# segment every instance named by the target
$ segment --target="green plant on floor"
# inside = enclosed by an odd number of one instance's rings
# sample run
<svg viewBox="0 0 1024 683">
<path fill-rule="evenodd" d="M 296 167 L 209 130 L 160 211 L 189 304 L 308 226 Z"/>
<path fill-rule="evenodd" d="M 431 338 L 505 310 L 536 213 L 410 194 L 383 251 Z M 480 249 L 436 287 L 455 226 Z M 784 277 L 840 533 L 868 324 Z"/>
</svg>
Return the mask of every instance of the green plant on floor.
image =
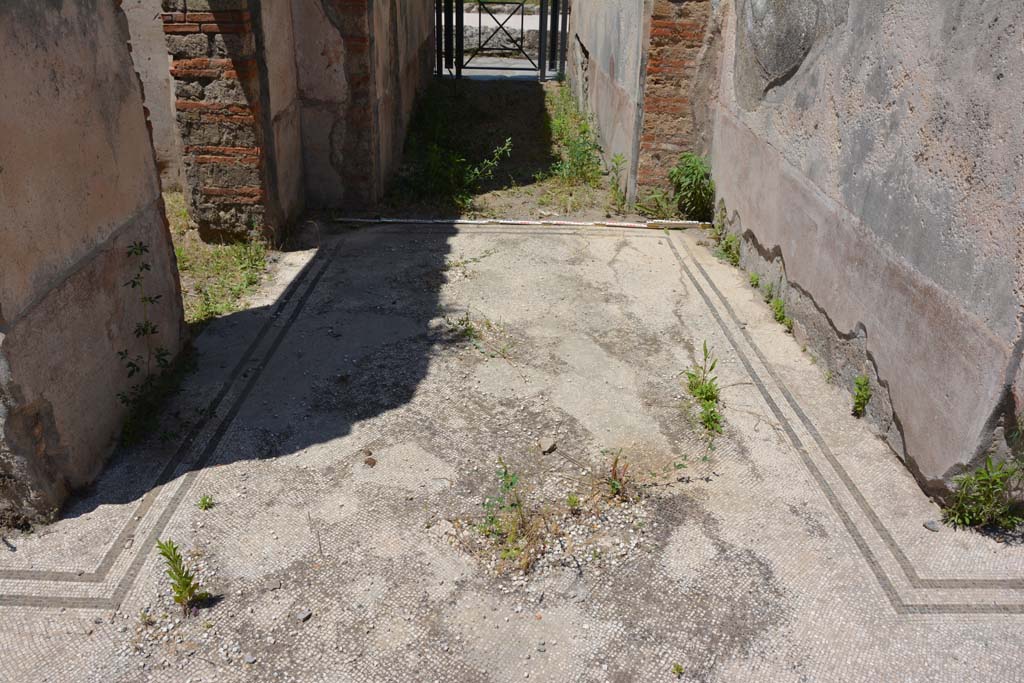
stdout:
<svg viewBox="0 0 1024 683">
<path fill-rule="evenodd" d="M 722 425 L 723 419 L 719 409 L 720 390 L 717 384 L 717 378 L 713 373 L 717 365 L 717 361 L 711 354 L 706 341 L 703 342 L 703 356 L 701 364 L 687 371 L 687 387 L 689 392 L 696 400 L 700 409 L 700 421 L 707 431 L 713 434 L 722 434 Z"/>
<path fill-rule="evenodd" d="M 768 282 L 762 286 L 762 293 L 765 303 L 770 302 L 774 297 L 775 292 L 775 288 L 772 283 Z"/>
<path fill-rule="evenodd" d="M 458 337 L 471 342 L 476 342 L 483 338 L 483 333 L 477 325 L 471 318 L 467 311 L 460 317 L 455 319 L 445 318 L 446 324 L 451 331 L 455 333 Z"/>
<path fill-rule="evenodd" d="M 212 509 L 215 505 L 214 499 L 208 495 L 203 495 L 198 499 L 197 505 L 200 510 L 205 511 Z"/>
<path fill-rule="evenodd" d="M 187 568 L 178 548 L 171 539 L 164 541 L 157 540 L 158 553 L 164 558 L 166 569 L 166 574 L 170 581 L 172 594 L 174 601 L 181 606 L 185 616 L 189 615 L 192 608 L 201 602 L 210 598 L 210 594 L 202 590 L 193 573 Z"/>
<path fill-rule="evenodd" d="M 551 126 L 552 136 L 559 159 L 552 165 L 551 175 L 560 180 L 563 184 L 597 186 L 601 178 L 602 172 L 600 157 L 601 150 L 594 127 L 588 118 L 580 109 L 570 88 L 563 84 L 548 93 L 551 116 Z"/>
<path fill-rule="evenodd" d="M 772 309 L 774 318 L 779 324 L 783 325 L 786 330 L 791 333 L 793 329 L 794 322 L 792 318 L 786 314 L 786 309 L 785 302 L 779 298 L 774 298 L 771 302 Z"/>
<path fill-rule="evenodd" d="M 733 233 L 726 233 L 720 241 L 717 251 L 718 256 L 735 267 L 738 267 L 740 262 L 740 239 L 738 235 Z"/>
<path fill-rule="evenodd" d="M 642 215 L 649 218 L 657 220 L 670 220 L 678 217 L 678 213 L 675 198 L 669 193 L 662 189 L 653 189 L 648 192 L 637 202 L 636 209 Z"/>
<path fill-rule="evenodd" d="M 685 668 L 679 663 L 673 663 L 671 670 L 672 675 L 678 678 L 682 678 L 685 672 Z"/>
<path fill-rule="evenodd" d="M 621 448 L 614 453 L 609 469 L 609 474 L 606 481 L 612 496 L 618 498 L 627 498 L 627 477 L 629 464 L 624 462 L 620 464 L 621 456 Z"/>
<path fill-rule="evenodd" d="M 863 374 L 855 377 L 854 382 L 854 390 L 853 415 L 859 418 L 865 414 L 867 406 L 872 396 L 872 392 L 869 378 Z"/>
<path fill-rule="evenodd" d="M 581 501 L 578 495 L 574 493 L 570 493 L 567 497 L 567 505 L 571 513 L 575 515 L 580 513 L 581 509 Z"/>
<path fill-rule="evenodd" d="M 701 156 L 688 152 L 682 155 L 677 163 L 669 172 L 669 178 L 675 189 L 675 195 L 679 208 L 686 217 L 692 220 L 708 222 L 712 220 L 715 190 L 710 168 L 706 160 Z"/>
<path fill-rule="evenodd" d="M 484 519 L 478 527 L 480 533 L 491 540 L 498 546 L 500 557 L 503 561 L 511 562 L 521 570 L 527 572 L 536 556 L 534 545 L 538 542 L 540 528 L 543 521 L 539 515 L 532 514 L 527 510 L 519 476 L 509 468 L 503 459 L 499 458 L 497 471 L 498 489 L 495 495 L 486 497 L 482 505 L 484 510 Z"/>
<path fill-rule="evenodd" d="M 615 213 L 621 215 L 625 213 L 627 208 L 627 198 L 626 193 L 622 186 L 626 160 L 625 156 L 618 152 L 612 157 L 609 169 L 610 181 L 610 209 Z"/>
<path fill-rule="evenodd" d="M 749 282 L 752 287 L 756 289 L 760 288 L 760 278 L 759 273 L 753 272 L 749 274 Z"/>
<path fill-rule="evenodd" d="M 995 461 L 988 455 L 983 466 L 973 473 L 961 475 L 955 479 L 957 487 L 953 494 L 953 501 L 944 511 L 944 518 L 946 522 L 958 527 L 975 527 L 992 526 L 1012 530 L 1024 523 L 1024 518 L 1014 512 L 1013 491 L 1021 485 L 1022 471 L 1020 465 L 1014 462 Z"/>
<path fill-rule="evenodd" d="M 703 344 L 703 356 L 701 365 L 696 366 L 686 372 L 688 383 L 688 390 L 693 397 L 701 401 L 709 400 L 715 402 L 719 401 L 719 389 L 716 376 L 712 374 L 717 366 L 717 359 L 712 358 L 706 340 Z"/>
<path fill-rule="evenodd" d="M 705 400 L 700 403 L 701 410 L 700 415 L 700 422 L 708 432 L 716 434 L 721 434 L 723 430 L 722 424 L 723 420 L 722 416 L 718 408 L 718 403 L 710 400 Z"/>
</svg>

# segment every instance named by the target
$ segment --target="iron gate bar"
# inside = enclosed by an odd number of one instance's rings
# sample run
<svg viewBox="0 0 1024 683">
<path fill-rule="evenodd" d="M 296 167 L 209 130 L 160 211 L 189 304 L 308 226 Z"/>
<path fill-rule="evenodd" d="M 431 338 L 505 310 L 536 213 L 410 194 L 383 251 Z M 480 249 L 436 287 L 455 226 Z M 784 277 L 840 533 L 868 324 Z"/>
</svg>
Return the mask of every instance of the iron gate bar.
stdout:
<svg viewBox="0 0 1024 683">
<path fill-rule="evenodd" d="M 435 50 L 436 72 L 439 76 L 443 74 L 444 66 L 443 31 L 443 15 L 442 0 L 435 0 L 435 25 L 434 29 L 435 39 Z"/>
<path fill-rule="evenodd" d="M 454 66 L 454 45 L 453 24 L 455 0 L 444 0 L 445 25 L 444 30 L 445 56 L 445 68 L 451 70 Z M 460 9 L 462 4 L 460 0 Z"/>
<path fill-rule="evenodd" d="M 556 64 L 558 59 L 559 31 L 559 14 L 560 0 L 551 0 L 551 10 L 548 19 L 550 23 L 548 34 L 550 38 L 549 45 L 549 50 L 547 59 L 548 63 L 552 65 Z"/>
<path fill-rule="evenodd" d="M 547 65 L 545 60 L 547 43 L 547 34 L 546 30 L 547 26 L 545 19 L 547 18 L 547 0 L 540 0 L 539 25 L 539 54 L 538 59 L 539 81 L 543 82 L 547 80 Z"/>
<path fill-rule="evenodd" d="M 532 68 L 520 67 L 510 67 L 506 70 L 523 70 L 532 71 L 537 69 L 537 65 L 525 50 L 525 2 L 515 3 L 517 7 L 510 12 L 504 20 L 500 20 L 486 5 L 493 4 L 508 5 L 514 3 L 490 2 L 483 0 L 478 0 L 478 48 L 463 63 L 463 68 L 482 69 L 492 69 L 496 67 L 469 67 L 470 62 L 479 54 L 490 51 L 497 52 L 503 51 L 499 48 L 488 50 L 487 46 L 493 38 L 501 32 L 507 36 L 519 53 L 526 57 Z M 482 23 L 483 15 L 479 10 L 484 10 L 499 26 L 480 44 L 483 28 Z M 521 22 L 521 27 L 520 31 L 521 37 L 518 42 L 508 31 L 506 25 L 518 12 Z"/>
<path fill-rule="evenodd" d="M 463 65 L 464 47 L 464 24 L 465 4 L 464 0 L 458 0 L 458 5 L 459 11 L 456 20 L 456 47 L 457 51 L 456 68 L 456 78 L 460 78 Z"/>
<path fill-rule="evenodd" d="M 559 64 L 558 73 L 560 77 L 565 77 L 565 72 L 568 37 L 568 21 L 570 5 L 570 0 L 562 0 L 562 5 L 560 37 Z"/>
</svg>

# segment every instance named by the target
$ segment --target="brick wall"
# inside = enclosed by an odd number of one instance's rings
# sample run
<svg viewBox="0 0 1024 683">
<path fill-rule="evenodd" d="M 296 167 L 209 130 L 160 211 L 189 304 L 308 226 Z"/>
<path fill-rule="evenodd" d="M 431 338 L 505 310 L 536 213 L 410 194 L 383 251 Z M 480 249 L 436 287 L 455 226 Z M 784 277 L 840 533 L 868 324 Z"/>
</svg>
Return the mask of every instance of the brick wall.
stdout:
<svg viewBox="0 0 1024 683">
<path fill-rule="evenodd" d="M 682 152 L 693 151 L 698 144 L 695 133 L 690 94 L 692 84 L 696 75 L 707 26 L 712 14 L 712 0 L 654 0 L 645 79 L 644 101 L 638 169 L 638 186 L 642 188 L 668 187 L 667 172 Z"/>
<path fill-rule="evenodd" d="M 245 0 L 224 0 L 212 11 L 208 0 L 164 0 L 163 22 L 174 81 L 177 120 L 182 138 L 185 174 L 190 214 L 205 238 L 229 238 L 251 233 L 274 234 L 279 226 L 268 225 L 265 146 L 261 118 L 261 92 L 253 23 Z M 188 4 L 203 6 L 204 11 L 189 11 Z"/>
</svg>

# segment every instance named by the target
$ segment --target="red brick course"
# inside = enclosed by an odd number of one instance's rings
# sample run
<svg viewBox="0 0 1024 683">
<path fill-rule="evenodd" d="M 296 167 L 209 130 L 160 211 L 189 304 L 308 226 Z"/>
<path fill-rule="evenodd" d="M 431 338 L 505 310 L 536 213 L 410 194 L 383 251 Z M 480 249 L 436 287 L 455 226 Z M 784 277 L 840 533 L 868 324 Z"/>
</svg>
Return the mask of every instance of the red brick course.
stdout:
<svg viewBox="0 0 1024 683">
<path fill-rule="evenodd" d="M 170 51 L 180 57 L 172 61 L 170 70 L 177 90 L 176 109 L 183 140 L 186 177 L 190 190 L 190 213 L 202 228 L 220 233 L 245 233 L 263 226 L 267 194 L 265 185 L 258 99 L 259 95 L 258 66 L 250 41 L 238 41 L 236 37 L 253 32 L 249 11 L 186 12 L 166 12 L 161 15 Z M 196 50 L 194 39 L 183 49 L 180 35 L 203 35 Z M 232 41 L 218 39 L 219 35 L 232 36 Z M 246 102 L 239 103 L 239 93 L 244 93 Z M 171 41 L 178 41 L 174 50 Z"/>
<path fill-rule="evenodd" d="M 693 120 L 690 96 L 690 88 L 695 76 L 708 22 L 711 16 L 711 0 L 655 0 L 652 16 L 649 47 L 645 77 L 644 108 L 637 181 L 641 190 L 668 186 L 667 172 L 682 152 L 694 150 Z"/>
</svg>

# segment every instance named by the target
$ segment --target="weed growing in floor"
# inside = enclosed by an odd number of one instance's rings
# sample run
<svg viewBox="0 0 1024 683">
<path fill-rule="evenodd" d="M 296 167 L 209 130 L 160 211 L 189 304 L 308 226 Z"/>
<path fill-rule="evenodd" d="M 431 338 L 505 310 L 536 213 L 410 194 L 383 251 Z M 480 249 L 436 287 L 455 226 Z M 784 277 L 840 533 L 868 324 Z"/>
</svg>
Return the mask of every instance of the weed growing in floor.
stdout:
<svg viewBox="0 0 1024 683">
<path fill-rule="evenodd" d="M 705 341 L 703 345 L 703 355 L 702 364 L 687 371 L 688 390 L 700 407 L 700 421 L 707 431 L 713 434 L 722 434 L 722 425 L 723 419 L 719 409 L 720 392 L 716 376 L 712 374 L 717 364 L 717 359 L 713 358 Z"/>
<path fill-rule="evenodd" d="M 610 492 L 613 497 L 623 499 L 628 498 L 627 488 L 628 482 L 627 478 L 629 466 L 629 463 L 620 463 L 621 455 L 621 448 L 613 456 L 609 469 L 609 473 L 606 481 Z"/>
<path fill-rule="evenodd" d="M 758 273 L 754 272 L 749 274 L 749 280 L 750 286 L 755 289 L 759 289 L 760 285 L 760 277 Z"/>
<path fill-rule="evenodd" d="M 785 302 L 780 298 L 775 298 L 771 300 L 771 305 L 775 321 L 784 326 L 787 332 L 792 332 L 794 322 L 792 318 L 786 314 L 786 309 Z"/>
<path fill-rule="evenodd" d="M 479 163 L 471 163 L 458 152 L 435 143 L 428 143 L 426 153 L 417 169 L 413 185 L 416 189 L 415 194 L 445 201 L 452 204 L 460 210 L 465 211 L 471 208 L 474 195 L 479 189 L 482 181 L 492 179 L 502 160 L 510 157 L 512 149 L 512 139 L 508 138 Z"/>
<path fill-rule="evenodd" d="M 485 516 L 478 529 L 481 534 L 496 543 L 500 549 L 500 560 L 513 564 L 522 571 L 528 571 L 536 557 L 535 548 L 543 522 L 540 516 L 528 513 L 525 506 L 525 496 L 521 488 L 519 476 L 508 467 L 504 460 L 499 458 L 497 472 L 498 490 L 495 495 L 487 497 L 482 504 Z"/>
<path fill-rule="evenodd" d="M 685 672 L 685 668 L 679 663 L 673 663 L 671 670 L 673 676 L 677 678 L 682 678 Z"/>
<path fill-rule="evenodd" d="M 627 209 L 627 198 L 626 193 L 622 186 L 626 160 L 625 156 L 618 152 L 612 157 L 609 169 L 610 181 L 610 210 L 614 213 L 620 215 L 624 214 Z"/>
<path fill-rule="evenodd" d="M 578 495 L 574 493 L 570 493 L 567 497 L 567 505 L 571 513 L 575 515 L 579 514 L 581 510 L 581 501 Z"/>
<path fill-rule="evenodd" d="M 478 326 L 471 318 L 468 312 L 456 319 L 446 318 L 446 323 L 449 329 L 457 335 L 455 336 L 470 342 L 477 342 L 483 338 L 483 334 Z"/>
<path fill-rule="evenodd" d="M 669 172 L 669 178 L 675 190 L 675 198 L 679 209 L 688 219 L 707 222 L 712 220 L 715 190 L 710 168 L 706 160 L 701 156 L 688 152 L 682 155 L 677 163 Z"/>
<path fill-rule="evenodd" d="M 556 88 L 548 91 L 552 135 L 559 158 L 551 167 L 551 175 L 566 184 L 595 186 L 599 183 L 601 176 L 600 147 L 598 143 L 595 129 L 586 115 L 580 110 L 570 88 L 563 84 Z"/>
<path fill-rule="evenodd" d="M 268 243 L 260 238 L 242 242 L 214 244 L 203 242 L 195 229 L 190 229 L 186 216 L 176 216 L 171 207 L 183 206 L 181 195 L 168 193 L 165 197 L 175 246 L 175 253 L 182 282 L 182 293 L 186 322 L 196 328 L 210 320 L 240 310 L 245 298 L 255 291 L 265 275 L 268 255 Z"/>
<path fill-rule="evenodd" d="M 705 400 L 700 403 L 701 408 L 700 419 L 701 423 L 708 432 L 715 434 L 721 434 L 723 430 L 723 417 L 718 409 L 718 405 L 715 401 Z"/>
<path fill-rule="evenodd" d="M 166 574 L 170 580 L 172 595 L 175 602 L 181 606 L 185 616 L 189 615 L 192 609 L 199 603 L 210 598 L 210 594 L 202 590 L 194 575 L 186 566 L 178 548 L 171 539 L 164 541 L 157 540 L 158 553 L 164 558 L 166 569 Z"/>
<path fill-rule="evenodd" d="M 197 505 L 200 510 L 205 511 L 212 509 L 215 505 L 214 499 L 208 495 L 203 495 L 198 499 Z"/>
<path fill-rule="evenodd" d="M 1024 472 L 1017 462 L 996 462 L 989 456 L 982 467 L 972 473 L 959 476 L 955 480 L 957 487 L 954 492 L 952 502 L 943 512 L 945 522 L 958 527 L 975 527 L 992 526 L 1009 530 L 1014 529 L 1024 523 L 1024 519 L 1013 512 L 1012 492 L 1021 485 Z"/>
<path fill-rule="evenodd" d="M 152 626 L 156 624 L 156 620 L 146 609 L 142 609 L 139 614 L 139 621 L 141 626 L 146 627 Z"/>
<path fill-rule="evenodd" d="M 854 380 L 854 399 L 852 412 L 855 417 L 861 417 L 865 414 L 867 406 L 872 396 L 872 392 L 869 378 L 865 375 L 857 375 Z"/>
<path fill-rule="evenodd" d="M 477 256 L 458 259 L 447 259 L 442 270 L 446 272 L 451 271 L 461 271 L 464 277 L 469 277 L 469 266 L 473 265 L 496 253 L 497 249 L 488 249 Z"/>
<path fill-rule="evenodd" d="M 775 293 L 775 289 L 773 283 L 765 283 L 762 287 L 762 294 L 763 298 L 766 303 L 770 302 L 774 297 Z"/>
<path fill-rule="evenodd" d="M 670 220 L 678 217 L 678 213 L 676 201 L 674 196 L 662 189 L 655 189 L 646 193 L 637 203 L 636 209 L 642 215 L 649 218 L 657 220 Z"/>
</svg>

